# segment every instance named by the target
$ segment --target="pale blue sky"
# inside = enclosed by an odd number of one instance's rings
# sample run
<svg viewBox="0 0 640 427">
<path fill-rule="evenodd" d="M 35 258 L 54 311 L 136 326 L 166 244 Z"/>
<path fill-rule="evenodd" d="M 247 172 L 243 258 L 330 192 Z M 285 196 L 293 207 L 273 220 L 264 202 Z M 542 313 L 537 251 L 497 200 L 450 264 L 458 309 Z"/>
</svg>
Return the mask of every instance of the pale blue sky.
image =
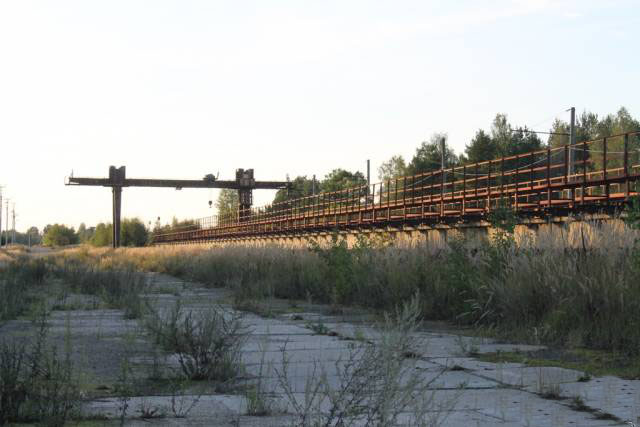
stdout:
<svg viewBox="0 0 640 427">
<path fill-rule="evenodd" d="M 0 186 L 16 202 L 17 230 L 58 222 L 76 226 L 83 221 L 90 225 L 111 219 L 111 201 L 108 189 L 64 187 L 63 178 L 73 170 L 76 176 L 105 176 L 109 165 L 126 165 L 129 177 L 201 178 L 204 174 L 220 172 L 220 179 L 232 179 L 236 167 L 255 168 L 257 179 L 277 179 L 304 174 L 322 176 L 336 167 L 364 170 L 366 158 L 371 158 L 374 177 L 378 164 L 397 153 L 410 158 L 418 144 L 435 132 L 448 132 L 452 146 L 460 152 L 478 128 L 488 129 L 496 112 L 508 113 L 511 123 L 546 130 L 555 116 L 567 118 L 563 110 L 571 106 L 605 114 L 626 106 L 634 116 L 640 117 L 640 59 L 637 54 L 640 26 L 639 1 L 538 0 L 466 1 L 113 1 L 50 1 L 0 0 Z M 206 216 L 214 213 L 207 205 L 209 190 L 125 189 L 122 214 L 148 220 Z M 273 192 L 255 192 L 257 205 L 271 201 Z"/>
</svg>

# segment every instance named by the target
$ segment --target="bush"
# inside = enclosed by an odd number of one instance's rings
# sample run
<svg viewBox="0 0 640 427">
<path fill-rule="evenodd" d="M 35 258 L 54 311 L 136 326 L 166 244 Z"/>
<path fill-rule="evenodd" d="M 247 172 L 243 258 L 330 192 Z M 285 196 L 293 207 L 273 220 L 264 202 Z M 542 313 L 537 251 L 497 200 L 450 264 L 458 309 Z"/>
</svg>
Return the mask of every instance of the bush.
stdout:
<svg viewBox="0 0 640 427">
<path fill-rule="evenodd" d="M 60 358 L 56 348 L 47 346 L 46 341 L 46 327 L 43 319 L 40 330 L 32 346 L 28 347 L 23 343 L 0 341 L 0 425 L 16 422 L 36 422 L 41 425 L 54 426 L 63 426 L 77 407 L 80 399 L 78 385 L 73 376 L 73 366 L 70 360 L 70 348 L 64 358 Z"/>
<path fill-rule="evenodd" d="M 75 232 L 75 230 L 64 225 L 59 224 L 55 224 L 46 226 L 44 230 L 43 243 L 46 246 L 64 246 L 78 243 L 78 237 Z"/>
<path fill-rule="evenodd" d="M 12 319 L 23 313 L 36 298 L 38 293 L 37 288 L 44 282 L 48 269 L 46 262 L 42 259 L 32 259 L 24 256 L 19 257 L 8 264 L 0 273 L 0 322 Z"/>
<path fill-rule="evenodd" d="M 164 315 L 154 312 L 145 323 L 155 342 L 168 351 L 176 353 L 184 375 L 193 380 L 211 380 L 226 382 L 236 377 L 240 371 L 240 348 L 248 333 L 242 324 L 240 314 L 226 310 L 220 307 L 208 307 L 199 311 L 192 310 L 184 311 L 179 300 L 170 312 Z"/>
</svg>

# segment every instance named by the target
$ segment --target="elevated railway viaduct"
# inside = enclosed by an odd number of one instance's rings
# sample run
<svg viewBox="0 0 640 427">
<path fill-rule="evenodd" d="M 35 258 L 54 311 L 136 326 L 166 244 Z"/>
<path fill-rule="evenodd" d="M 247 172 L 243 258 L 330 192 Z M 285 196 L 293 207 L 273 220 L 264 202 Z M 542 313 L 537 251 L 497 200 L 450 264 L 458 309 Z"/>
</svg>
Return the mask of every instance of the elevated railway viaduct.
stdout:
<svg viewBox="0 0 640 427">
<path fill-rule="evenodd" d="M 640 178 L 640 132 L 630 132 L 600 139 L 456 166 L 420 174 L 395 178 L 383 182 L 287 200 L 283 202 L 248 210 L 226 217 L 213 216 L 197 220 L 193 225 L 154 235 L 154 244 L 191 244 L 196 243 L 223 244 L 231 242 L 304 244 L 306 239 L 327 236 L 335 232 L 342 233 L 353 240 L 360 233 L 390 233 L 406 239 L 446 239 L 449 233 L 475 233 L 486 234 L 489 224 L 487 220 L 494 213 L 510 209 L 517 215 L 521 227 L 533 229 L 563 222 L 570 218 L 606 219 L 618 212 L 638 193 L 637 182 Z"/>
</svg>

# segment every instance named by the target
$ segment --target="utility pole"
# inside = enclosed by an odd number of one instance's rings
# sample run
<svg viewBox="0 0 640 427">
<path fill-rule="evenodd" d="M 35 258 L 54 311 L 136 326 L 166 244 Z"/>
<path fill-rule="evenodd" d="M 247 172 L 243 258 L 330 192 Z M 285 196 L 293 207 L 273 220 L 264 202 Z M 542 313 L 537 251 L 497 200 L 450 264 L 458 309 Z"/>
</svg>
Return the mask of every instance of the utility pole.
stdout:
<svg viewBox="0 0 640 427">
<path fill-rule="evenodd" d="M 15 237 L 16 233 L 15 224 L 15 203 L 13 203 L 12 206 L 12 244 L 15 244 Z"/>
<path fill-rule="evenodd" d="M 9 200 L 11 199 L 6 199 L 5 204 L 6 202 L 6 227 L 5 240 L 6 246 L 8 246 L 9 232 Z M 0 214 L 1 216 L 1 212 Z"/>
<path fill-rule="evenodd" d="M 442 179 L 442 183 L 444 187 L 444 185 L 446 180 L 446 176 L 444 170 L 446 166 L 445 156 L 446 144 L 446 140 L 443 136 L 443 138 L 441 138 L 441 159 Z"/>
<path fill-rule="evenodd" d="M 315 195 L 316 193 L 316 176 L 314 173 L 312 180 L 312 195 Z"/>
<path fill-rule="evenodd" d="M 371 185 L 370 180 L 370 161 L 371 160 L 367 159 L 367 195 L 369 191 L 368 189 L 370 186 Z"/>
</svg>

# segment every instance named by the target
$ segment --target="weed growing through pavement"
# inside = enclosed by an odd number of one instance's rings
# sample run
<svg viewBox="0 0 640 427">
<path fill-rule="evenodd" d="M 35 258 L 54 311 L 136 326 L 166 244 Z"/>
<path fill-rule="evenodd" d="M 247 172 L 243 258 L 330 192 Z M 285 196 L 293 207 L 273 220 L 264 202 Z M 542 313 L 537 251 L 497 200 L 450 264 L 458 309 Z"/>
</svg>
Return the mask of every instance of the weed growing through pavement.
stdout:
<svg viewBox="0 0 640 427">
<path fill-rule="evenodd" d="M 176 354 L 183 373 L 188 378 L 192 380 L 211 380 L 224 383 L 236 377 L 241 372 L 240 353 L 240 347 L 245 340 L 248 332 L 242 322 L 242 314 L 219 306 L 207 306 L 200 309 L 184 309 L 178 300 L 167 313 L 162 314 L 158 311 L 152 311 L 145 322 L 145 326 L 156 343 L 166 350 Z"/>
<path fill-rule="evenodd" d="M 329 335 L 331 331 L 324 323 L 322 320 L 318 320 L 320 321 L 313 322 L 309 322 L 305 324 L 305 327 L 310 330 L 314 332 L 314 334 L 319 335 Z"/>
<path fill-rule="evenodd" d="M 253 381 L 245 392 L 245 396 L 247 400 L 247 404 L 246 415 L 255 416 L 267 416 L 280 411 L 276 406 L 276 404 L 269 392 L 265 388 L 264 377 L 267 368 L 270 372 L 273 368 L 271 364 L 267 364 L 266 359 L 268 348 L 268 344 L 265 340 L 259 344 L 260 360 L 258 370 L 255 377 L 255 381 Z"/>
<path fill-rule="evenodd" d="M 128 265 L 119 269 L 102 269 L 98 264 L 94 265 L 81 260 L 68 257 L 56 259 L 52 268 L 55 275 L 59 278 L 75 292 L 100 297 L 110 305 L 124 310 L 125 319 L 136 319 L 142 317 L 145 306 L 141 296 L 146 287 L 145 277 Z"/>
<path fill-rule="evenodd" d="M 417 426 L 438 425 L 455 406 L 455 399 L 444 404 L 435 402 L 433 390 L 429 388 L 442 373 L 430 379 L 415 374 L 415 359 L 406 359 L 403 355 L 413 351 L 419 313 L 418 298 L 414 298 L 391 316 L 386 315 L 375 344 L 351 342 L 347 356 L 338 360 L 332 369 L 315 362 L 307 378 L 302 396 L 297 394 L 290 376 L 290 357 L 283 347 L 281 368 L 275 368 L 280 387 L 284 392 L 286 399 L 296 418 L 295 426 L 330 426 L 341 425 L 390 426 L 400 424 L 401 414 L 410 411 L 413 415 L 412 424 Z"/>
<path fill-rule="evenodd" d="M 27 311 L 29 307 L 41 299 L 42 288 L 47 274 L 47 267 L 44 259 L 31 259 L 25 256 L 20 256 L 10 262 L 4 268 L 0 268 L 0 324 L 7 320 L 13 319 Z"/>
<path fill-rule="evenodd" d="M 139 401 L 137 412 L 139 413 L 139 417 L 144 420 L 162 418 L 166 418 L 168 409 L 166 407 L 154 405 L 154 404 L 144 397 L 141 397 Z"/>
<path fill-rule="evenodd" d="M 39 320 L 37 333 L 31 346 L 16 339 L 11 341 L 3 340 L 0 344 L 0 425 L 16 422 L 33 422 L 50 426 L 62 426 L 77 414 L 80 398 L 78 383 L 73 374 L 73 365 L 71 361 L 71 347 L 70 342 L 65 343 L 65 354 L 61 355 L 57 348 L 47 343 L 48 329 L 46 313 Z"/>
</svg>

